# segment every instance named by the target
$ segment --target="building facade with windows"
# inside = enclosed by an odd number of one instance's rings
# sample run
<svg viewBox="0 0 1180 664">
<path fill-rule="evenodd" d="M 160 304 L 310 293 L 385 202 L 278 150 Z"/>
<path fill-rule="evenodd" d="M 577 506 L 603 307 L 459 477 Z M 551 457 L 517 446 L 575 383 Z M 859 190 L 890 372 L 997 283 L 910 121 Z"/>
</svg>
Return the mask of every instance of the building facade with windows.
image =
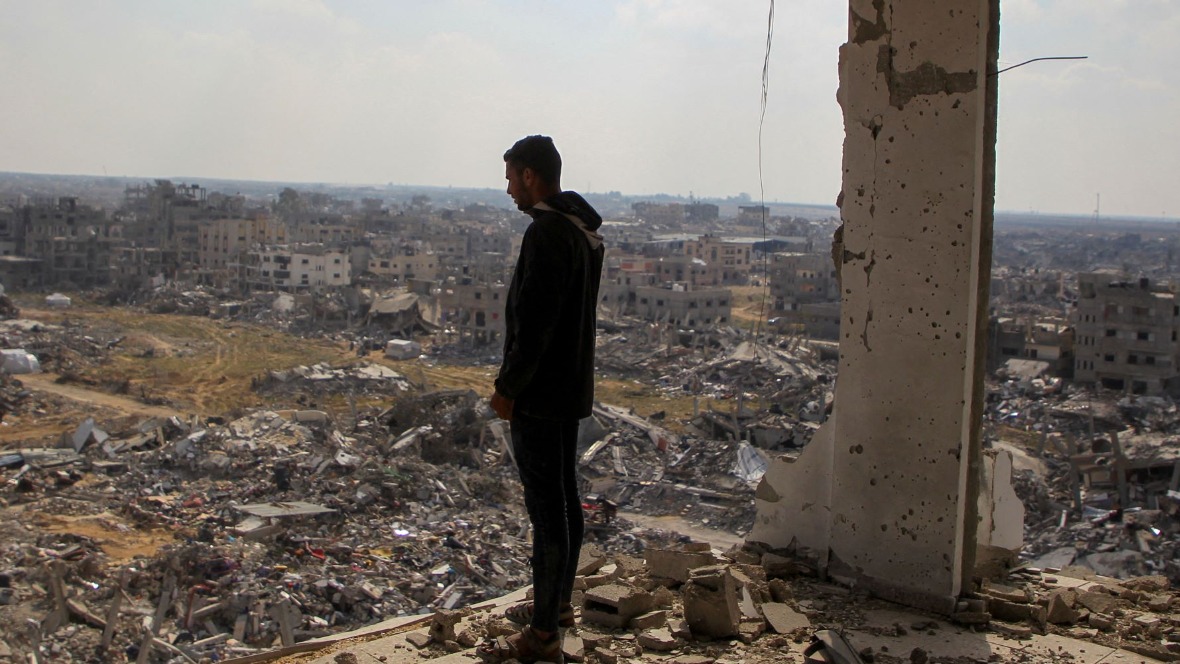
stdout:
<svg viewBox="0 0 1180 664">
<path fill-rule="evenodd" d="M 1075 341 L 1074 380 L 1079 383 L 1100 385 L 1104 388 L 1137 394 L 1157 395 L 1164 393 L 1180 394 L 1180 340 L 1180 304 L 1170 286 L 1154 284 L 1147 278 L 1129 281 L 1109 273 L 1083 273 L 1078 276 L 1078 303 L 1073 315 L 1076 332 Z"/>
</svg>

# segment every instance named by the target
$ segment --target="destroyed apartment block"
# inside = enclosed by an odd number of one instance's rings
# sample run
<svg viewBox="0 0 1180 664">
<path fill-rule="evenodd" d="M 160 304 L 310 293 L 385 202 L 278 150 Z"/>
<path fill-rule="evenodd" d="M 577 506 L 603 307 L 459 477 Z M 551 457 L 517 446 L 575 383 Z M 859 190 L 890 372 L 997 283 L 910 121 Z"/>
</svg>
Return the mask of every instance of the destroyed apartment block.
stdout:
<svg viewBox="0 0 1180 664">
<path fill-rule="evenodd" d="M 504 308 L 507 295 L 507 287 L 504 283 L 484 284 L 465 281 L 457 283 L 446 283 L 437 297 L 440 311 L 440 324 L 446 331 L 455 333 L 458 343 L 481 346 L 497 344 L 505 333 Z"/>
</svg>

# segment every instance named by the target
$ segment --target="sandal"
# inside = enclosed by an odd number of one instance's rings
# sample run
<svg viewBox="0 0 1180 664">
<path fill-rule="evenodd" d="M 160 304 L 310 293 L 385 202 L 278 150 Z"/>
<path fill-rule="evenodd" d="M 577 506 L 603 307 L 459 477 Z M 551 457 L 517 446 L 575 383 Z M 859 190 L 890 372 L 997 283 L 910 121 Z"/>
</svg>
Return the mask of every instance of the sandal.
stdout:
<svg viewBox="0 0 1180 664">
<path fill-rule="evenodd" d="M 534 603 L 530 601 L 515 604 L 509 607 L 504 614 L 509 621 L 515 624 L 524 626 L 531 624 L 534 612 Z M 565 604 L 559 609 L 558 620 L 558 628 L 571 628 L 575 626 L 575 621 L 574 610 L 572 604 Z"/>
<path fill-rule="evenodd" d="M 520 633 L 509 636 L 486 640 L 477 648 L 477 654 L 484 663 L 493 664 L 515 660 L 523 664 L 531 664 L 535 662 L 541 662 L 553 664 L 564 664 L 564 657 L 562 649 L 562 640 L 559 634 L 554 634 L 548 641 L 538 638 L 531 627 L 526 626 Z"/>
</svg>

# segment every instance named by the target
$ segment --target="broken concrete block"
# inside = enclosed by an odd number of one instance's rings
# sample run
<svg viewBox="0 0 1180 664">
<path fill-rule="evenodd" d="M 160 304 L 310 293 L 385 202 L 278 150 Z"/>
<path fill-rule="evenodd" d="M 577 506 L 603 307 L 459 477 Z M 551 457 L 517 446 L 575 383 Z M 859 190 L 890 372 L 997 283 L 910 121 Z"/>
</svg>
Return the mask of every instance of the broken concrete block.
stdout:
<svg viewBox="0 0 1180 664">
<path fill-rule="evenodd" d="M 980 589 L 980 593 L 989 597 L 996 598 L 1014 603 L 1027 603 L 1031 600 L 1025 590 L 994 583 L 985 580 Z"/>
<path fill-rule="evenodd" d="M 686 639 L 690 639 L 692 635 L 687 621 L 680 619 L 673 619 L 668 621 L 667 626 L 673 634 L 679 638 Z"/>
<path fill-rule="evenodd" d="M 773 631 L 780 634 L 791 634 L 799 630 L 809 630 L 811 626 L 810 620 L 803 614 L 796 611 L 788 605 L 783 603 L 766 603 L 761 606 L 763 614 Z"/>
<path fill-rule="evenodd" d="M 421 632 L 412 632 L 406 635 L 406 641 L 419 650 L 425 647 L 431 643 L 431 639 L 428 634 Z"/>
<path fill-rule="evenodd" d="M 625 628 L 632 618 L 652 610 L 654 600 L 651 594 L 640 589 L 616 583 L 587 590 L 584 597 L 582 616 L 584 622 L 620 629 Z"/>
<path fill-rule="evenodd" d="M 1158 616 L 1146 614 L 1136 616 L 1132 620 L 1132 624 L 1136 627 L 1153 635 L 1159 633 L 1162 628 L 1162 621 Z"/>
<path fill-rule="evenodd" d="M 1088 625 L 1097 629 L 1104 631 L 1111 631 L 1115 625 L 1115 620 L 1111 617 L 1092 612 L 1088 617 Z"/>
<path fill-rule="evenodd" d="M 737 586 L 733 576 L 724 565 L 694 569 L 682 592 L 684 614 L 693 635 L 706 638 L 725 638 L 739 634 L 740 612 L 738 605 Z"/>
<path fill-rule="evenodd" d="M 646 649 L 661 652 L 665 652 L 677 649 L 679 642 L 666 627 L 657 629 L 645 631 L 639 633 L 637 639 L 640 646 Z"/>
<path fill-rule="evenodd" d="M 613 640 L 611 636 L 588 631 L 583 629 L 579 635 L 581 639 L 584 650 L 592 651 L 600 647 L 608 647 Z"/>
<path fill-rule="evenodd" d="M 990 622 L 989 629 L 995 632 L 1010 638 L 1023 639 L 1032 637 L 1032 629 L 1026 625 L 998 622 Z"/>
<path fill-rule="evenodd" d="M 690 569 L 716 564 L 716 560 L 712 553 L 707 550 L 702 552 L 682 551 L 662 549 L 648 549 L 645 553 L 645 558 L 650 576 L 671 579 L 682 584 L 688 580 Z"/>
<path fill-rule="evenodd" d="M 608 562 L 608 558 L 598 545 L 588 544 L 582 547 L 580 551 L 577 572 L 577 576 L 583 576 L 595 573 L 604 565 Z"/>
<path fill-rule="evenodd" d="M 430 637 L 436 642 L 440 643 L 448 641 L 453 641 L 457 640 L 455 628 L 456 624 L 462 619 L 464 612 L 444 609 L 439 609 L 434 613 L 429 630 Z"/>
<path fill-rule="evenodd" d="M 1170 583 L 1167 576 L 1161 575 L 1152 575 L 1148 576 L 1141 576 L 1125 580 L 1121 582 L 1122 586 L 1136 590 L 1146 592 L 1159 592 L 1169 589 Z"/>
<path fill-rule="evenodd" d="M 617 664 L 618 660 L 618 654 L 608 648 L 602 647 L 597 647 L 593 652 L 598 662 L 602 664 Z"/>
<path fill-rule="evenodd" d="M 1079 614 L 1072 606 L 1070 593 L 1066 592 L 1056 592 L 1050 597 L 1047 609 L 1046 619 L 1048 623 L 1055 624 L 1072 624 L 1078 622 Z"/>
<path fill-rule="evenodd" d="M 1116 609 L 1125 604 L 1125 601 L 1119 599 L 1106 592 L 1089 590 L 1080 592 L 1077 599 L 1078 603 L 1095 613 L 1110 614 Z"/>
<path fill-rule="evenodd" d="M 667 611 L 661 610 L 649 612 L 633 618 L 630 622 L 630 628 L 643 630 L 659 628 L 667 625 Z"/>
<path fill-rule="evenodd" d="M 987 608 L 988 612 L 997 619 L 1009 622 L 1021 622 L 1027 620 L 1031 620 L 1039 624 L 1044 624 L 1046 615 L 1046 609 L 1040 606 L 1023 603 L 1017 603 L 997 598 L 993 598 L 988 601 Z"/>
<path fill-rule="evenodd" d="M 1172 597 L 1167 595 L 1156 594 L 1148 596 L 1146 603 L 1149 610 L 1158 613 L 1166 613 L 1171 610 L 1172 601 Z"/>
<path fill-rule="evenodd" d="M 766 625 L 765 621 L 760 620 L 758 621 L 744 621 L 740 623 L 738 637 L 741 642 L 748 645 L 752 644 L 764 633 Z"/>
<path fill-rule="evenodd" d="M 582 640 L 572 634 L 566 634 L 562 640 L 562 652 L 566 661 L 579 662 L 583 661 L 585 650 Z"/>
</svg>

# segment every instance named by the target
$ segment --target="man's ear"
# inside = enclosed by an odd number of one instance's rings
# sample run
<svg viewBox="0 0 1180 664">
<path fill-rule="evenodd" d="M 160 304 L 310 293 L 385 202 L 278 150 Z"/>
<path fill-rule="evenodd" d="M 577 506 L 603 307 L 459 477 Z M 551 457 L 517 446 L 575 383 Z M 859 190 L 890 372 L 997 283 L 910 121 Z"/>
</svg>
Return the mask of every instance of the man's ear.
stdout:
<svg viewBox="0 0 1180 664">
<path fill-rule="evenodd" d="M 536 179 L 536 172 L 530 167 L 525 167 L 521 169 L 521 180 L 527 187 L 531 187 Z"/>
</svg>

